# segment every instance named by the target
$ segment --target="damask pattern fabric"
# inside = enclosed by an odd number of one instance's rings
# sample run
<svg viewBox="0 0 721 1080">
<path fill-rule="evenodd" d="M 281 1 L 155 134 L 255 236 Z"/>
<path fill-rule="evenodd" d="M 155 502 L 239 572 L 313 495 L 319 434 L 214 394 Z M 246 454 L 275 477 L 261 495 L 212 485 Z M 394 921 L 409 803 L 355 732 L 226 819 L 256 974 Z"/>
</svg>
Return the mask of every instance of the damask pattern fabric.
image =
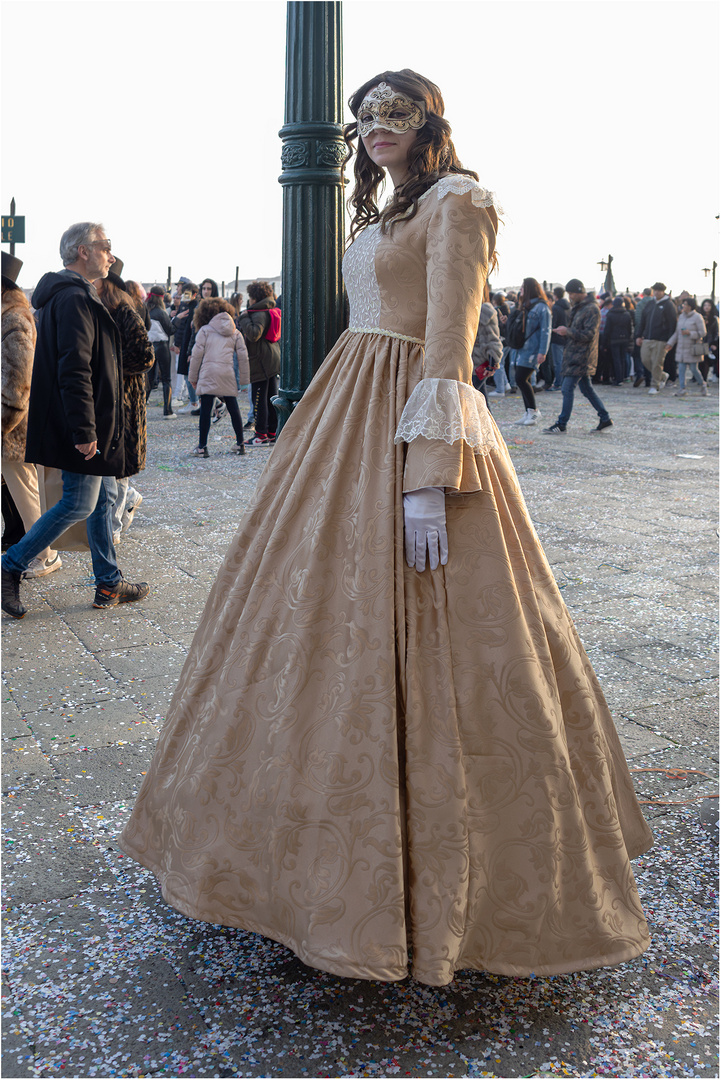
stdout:
<svg viewBox="0 0 721 1080">
<path fill-rule="evenodd" d="M 411 973 L 425 984 L 444 985 L 463 967 L 510 975 L 552 974 L 618 963 L 642 953 L 650 941 L 629 861 L 651 845 L 607 705 L 550 571 L 527 512 L 508 453 L 490 415 L 483 419 L 497 446 L 477 454 L 467 442 L 419 437 L 409 445 L 393 442 L 406 404 L 425 377 L 469 384 L 478 310 L 468 312 L 468 294 L 478 299 L 495 232 L 493 207 L 475 206 L 470 193 L 430 191 L 413 219 L 399 223 L 376 243 L 373 268 L 382 301 L 377 323 L 385 331 L 425 341 L 427 347 L 383 333 L 343 333 L 283 430 L 211 592 L 169 710 L 156 754 L 121 842 L 125 851 L 158 875 L 166 901 L 190 917 L 255 931 L 288 945 L 306 964 L 343 976 L 392 981 Z M 420 573 L 404 564 L 403 487 L 423 476 L 449 477 L 415 486 L 447 486 L 448 565 Z M 359 287 L 350 253 L 344 266 L 350 295 Z M 454 251 L 481 261 L 451 259 L 443 254 L 441 230 Z"/>
</svg>

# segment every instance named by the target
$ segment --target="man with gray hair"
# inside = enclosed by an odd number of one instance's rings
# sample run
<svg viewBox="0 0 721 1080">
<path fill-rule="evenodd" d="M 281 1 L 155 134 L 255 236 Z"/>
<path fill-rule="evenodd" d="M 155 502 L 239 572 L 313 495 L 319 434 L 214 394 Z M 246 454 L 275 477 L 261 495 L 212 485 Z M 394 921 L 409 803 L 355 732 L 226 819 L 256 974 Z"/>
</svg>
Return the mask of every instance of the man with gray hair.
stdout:
<svg viewBox="0 0 721 1080">
<path fill-rule="evenodd" d="M 94 607 L 103 608 L 144 598 L 149 592 L 147 583 L 131 584 L 124 580 L 118 566 L 112 535 L 111 512 L 117 493 L 116 477 L 125 476 L 123 398 L 120 336 L 115 323 L 97 295 L 93 282 L 106 276 L 114 261 L 103 225 L 89 222 L 75 224 L 64 233 L 59 248 L 65 270 L 43 276 L 32 298 L 33 306 L 41 311 L 29 403 L 26 461 L 62 469 L 63 493 L 59 502 L 45 512 L 19 542 L 8 549 L 2 559 L 2 610 L 17 619 L 27 612 L 19 597 L 19 581 L 33 558 L 74 523 L 85 519 L 96 584 Z"/>
</svg>

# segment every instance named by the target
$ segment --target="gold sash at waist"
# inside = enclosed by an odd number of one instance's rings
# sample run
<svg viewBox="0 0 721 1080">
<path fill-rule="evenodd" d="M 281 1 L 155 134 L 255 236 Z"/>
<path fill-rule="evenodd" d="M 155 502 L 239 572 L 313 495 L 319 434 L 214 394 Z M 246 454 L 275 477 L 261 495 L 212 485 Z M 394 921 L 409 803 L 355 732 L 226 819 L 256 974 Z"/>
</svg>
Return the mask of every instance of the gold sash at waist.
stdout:
<svg viewBox="0 0 721 1080">
<path fill-rule="evenodd" d="M 424 339 L 420 339 L 377 327 L 373 328 L 364 328 L 348 327 L 348 332 L 364 334 L 378 334 L 392 338 L 405 341 L 423 346 L 425 345 Z"/>
</svg>

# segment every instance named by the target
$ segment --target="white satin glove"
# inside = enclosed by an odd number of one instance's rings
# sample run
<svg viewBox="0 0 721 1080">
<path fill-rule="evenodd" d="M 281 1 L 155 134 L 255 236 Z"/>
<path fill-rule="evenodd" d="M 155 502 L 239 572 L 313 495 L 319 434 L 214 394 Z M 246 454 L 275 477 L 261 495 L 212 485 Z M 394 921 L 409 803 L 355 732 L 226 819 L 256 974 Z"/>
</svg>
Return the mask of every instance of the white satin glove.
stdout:
<svg viewBox="0 0 721 1080">
<path fill-rule="evenodd" d="M 424 571 L 426 566 L 426 551 L 431 569 L 435 570 L 439 564 L 445 565 L 448 560 L 448 543 L 446 527 L 445 496 L 444 489 L 439 487 L 426 487 L 403 494 L 405 538 L 405 555 L 408 565 L 420 572 Z"/>
</svg>

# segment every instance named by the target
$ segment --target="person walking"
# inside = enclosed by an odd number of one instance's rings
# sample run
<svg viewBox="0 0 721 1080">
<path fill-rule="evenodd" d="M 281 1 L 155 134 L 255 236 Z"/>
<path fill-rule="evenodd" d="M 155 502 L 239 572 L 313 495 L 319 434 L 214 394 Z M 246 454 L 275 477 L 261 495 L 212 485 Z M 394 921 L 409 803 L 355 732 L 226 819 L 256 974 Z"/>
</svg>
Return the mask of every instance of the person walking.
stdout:
<svg viewBox="0 0 721 1080">
<path fill-rule="evenodd" d="M 94 283 L 101 301 L 110 313 L 120 333 L 122 356 L 124 475 L 117 478 L 117 495 L 112 508 L 113 545 L 119 545 L 122 531 L 127 531 L 143 499 L 139 491 L 130 485 L 130 478 L 145 469 L 147 445 L 147 375 L 155 362 L 155 356 L 143 320 L 131 298 L 125 291 L 122 276 L 123 263 L 116 258 L 114 268 L 105 276 Z"/>
<path fill-rule="evenodd" d="M 41 516 L 41 507 L 38 476 L 35 464 L 25 461 L 28 410 L 36 337 L 36 328 L 31 308 L 24 292 L 15 284 L 23 262 L 3 250 L 2 255 L 2 477 L 19 515 L 26 533 Z M 61 568 L 62 562 L 58 551 L 51 547 L 46 547 L 30 562 L 24 577 L 37 577 L 44 576 Z"/>
<path fill-rule="evenodd" d="M 557 327 L 566 326 L 570 312 L 570 304 L 565 295 L 565 289 L 559 285 L 553 288 L 554 300 L 552 310 L 551 356 L 554 374 L 552 385 L 546 387 L 548 391 L 560 391 L 562 379 L 563 357 L 564 342 L 562 336 L 555 332 Z"/>
<path fill-rule="evenodd" d="M 190 384 L 188 378 L 190 345 L 192 337 L 192 322 L 194 313 L 198 303 L 198 287 L 192 282 L 187 281 L 183 283 L 183 291 L 175 314 L 171 320 L 174 336 L 174 352 L 176 349 L 176 369 L 177 375 L 183 377 L 188 396 L 188 403 L 178 409 L 179 415 L 189 414 L 194 415 L 200 415 L 199 403 L 194 390 Z"/>
<path fill-rule="evenodd" d="M 121 383 L 121 343 L 118 328 L 99 298 L 92 282 L 106 276 L 114 261 L 103 225 L 86 221 L 72 226 L 61 237 L 60 252 L 64 267 L 60 273 L 48 273 L 40 280 L 32 299 L 33 306 L 41 311 L 29 403 L 26 460 L 62 469 L 63 494 L 59 502 L 45 512 L 21 540 L 7 550 L 2 558 L 2 610 L 18 620 L 27 613 L 18 593 L 21 578 L 33 559 L 74 523 L 85 519 L 96 584 L 93 606 L 101 609 L 143 599 L 150 592 L 147 583 L 132 584 L 125 581 L 118 567 L 111 529 L 111 509 L 118 492 L 115 477 L 124 475 L 123 398 Z"/>
<path fill-rule="evenodd" d="M 633 314 L 635 339 L 633 352 L 634 368 L 634 380 L 633 387 L 638 388 L 645 384 L 647 390 L 651 387 L 651 373 L 644 365 L 641 358 L 641 328 L 643 321 L 643 312 L 648 305 L 655 302 L 650 288 L 644 288 L 641 296 L 637 301 Z"/>
<path fill-rule="evenodd" d="M 247 349 L 242 335 L 235 326 L 232 306 L 225 299 L 208 297 L 200 301 L 194 315 L 195 343 L 190 357 L 189 380 L 200 399 L 199 437 L 198 446 L 193 452 L 194 456 L 208 458 L 207 443 L 214 400 L 219 398 L 228 410 L 236 437 L 235 453 L 245 455 L 243 424 L 236 396 L 238 391 L 233 359 L 237 355 L 241 384 L 248 384 L 250 380 Z"/>
<path fill-rule="evenodd" d="M 552 320 L 549 300 L 539 282 L 534 278 L 529 277 L 524 279 L 519 295 L 519 306 L 523 312 L 524 340 L 522 348 L 518 351 L 515 360 L 515 373 L 516 383 L 521 392 L 525 408 L 524 414 L 515 424 L 525 426 L 535 426 L 540 416 L 530 379 L 540 364 L 544 362 L 550 346 Z"/>
<path fill-rule="evenodd" d="M 173 336 L 173 329 L 170 318 L 165 307 L 165 291 L 162 285 L 153 285 L 150 290 L 146 303 L 150 320 L 150 328 L 147 335 L 153 347 L 159 379 L 162 385 L 163 399 L 163 419 L 176 419 L 178 414 L 173 409 L 170 342 Z"/>
<path fill-rule="evenodd" d="M 667 351 L 666 344 L 676 328 L 677 320 L 677 312 L 671 297 L 666 294 L 666 285 L 657 281 L 652 287 L 654 302 L 644 306 L 641 317 L 641 324 L 637 342 L 641 349 L 641 359 L 645 369 L 651 373 L 651 385 L 647 393 L 656 394 L 664 388 L 669 379 L 669 374 L 664 371 L 664 361 Z"/>
<path fill-rule="evenodd" d="M 496 313 L 502 347 L 502 354 L 498 368 L 493 373 L 494 390 L 486 393 L 486 398 L 503 398 L 510 390 L 510 385 L 506 371 L 506 367 L 510 350 L 507 344 L 507 326 L 510 313 L 504 292 L 500 291 L 493 295 L 492 300 Z"/>
<path fill-rule="evenodd" d="M 274 444 L 276 438 L 277 416 L 271 399 L 278 394 L 278 378 L 280 371 L 280 338 L 281 316 L 277 309 L 272 285 L 266 281 L 254 281 L 247 286 L 248 304 L 237 320 L 237 325 L 247 343 L 250 369 L 252 408 L 254 417 L 255 434 L 247 444 L 252 447 Z"/>
<path fill-rule="evenodd" d="M 628 354 L 631 347 L 633 331 L 633 322 L 631 314 L 627 311 L 624 298 L 617 295 L 613 300 L 612 306 L 607 315 L 602 335 L 610 356 L 613 375 L 612 385 L 621 386 L 626 376 Z"/>
<path fill-rule="evenodd" d="M 490 293 L 486 282 L 484 293 L 484 301 L 481 306 L 477 334 L 472 350 L 472 359 L 474 371 L 473 380 L 473 387 L 482 392 L 487 401 L 486 384 L 488 378 L 498 373 L 503 352 L 503 346 L 500 334 L 496 309 L 490 301 Z"/>
<path fill-rule="evenodd" d="M 704 356 L 699 365 L 699 369 L 705 381 L 710 382 L 718 381 L 719 331 L 719 323 L 717 313 L 713 301 L 707 298 L 701 303 L 701 314 L 704 320 L 706 329 L 703 341 L 707 348 Z"/>
<path fill-rule="evenodd" d="M 356 169 L 351 240 L 343 261 L 351 319 L 286 423 L 212 589 L 135 806 L 119 841 L 124 852 L 158 875 L 166 901 L 190 917 L 251 930 L 281 942 L 310 966 L 347 978 L 396 981 L 409 975 L 433 987 L 450 983 L 456 971 L 472 968 L 509 976 L 550 975 L 628 961 L 649 947 L 649 935 L 629 861 L 651 846 L 614 723 L 536 536 L 507 450 L 483 398 L 472 386 L 472 350 L 498 219 L 492 196 L 458 160 L 438 87 L 409 69 L 377 75 L 353 93 L 345 136 Z M 381 211 L 377 197 L 387 169 L 395 190 Z"/>
<path fill-rule="evenodd" d="M 574 395 L 577 386 L 599 415 L 599 422 L 593 432 L 599 432 L 614 426 L 609 413 L 594 390 L 591 381 L 597 365 L 600 321 L 600 311 L 592 295 L 587 294 L 581 279 L 572 279 L 565 285 L 572 306 L 569 324 L 556 330 L 566 341 L 563 362 L 562 395 L 562 408 L 556 423 L 545 429 L 543 433 L 556 435 L 565 433 L 573 409 Z"/>
<path fill-rule="evenodd" d="M 683 397 L 687 394 L 686 385 L 687 369 L 690 369 L 691 377 L 701 386 L 701 396 L 708 396 L 708 387 L 699 370 L 699 362 L 704 356 L 704 337 L 706 333 L 706 325 L 702 316 L 696 309 L 696 302 L 693 297 L 688 297 L 683 300 L 681 313 L 678 318 L 676 329 L 666 345 L 666 350 L 670 351 L 676 345 L 676 360 L 678 367 L 678 389 L 674 392 L 674 396 Z"/>
</svg>

